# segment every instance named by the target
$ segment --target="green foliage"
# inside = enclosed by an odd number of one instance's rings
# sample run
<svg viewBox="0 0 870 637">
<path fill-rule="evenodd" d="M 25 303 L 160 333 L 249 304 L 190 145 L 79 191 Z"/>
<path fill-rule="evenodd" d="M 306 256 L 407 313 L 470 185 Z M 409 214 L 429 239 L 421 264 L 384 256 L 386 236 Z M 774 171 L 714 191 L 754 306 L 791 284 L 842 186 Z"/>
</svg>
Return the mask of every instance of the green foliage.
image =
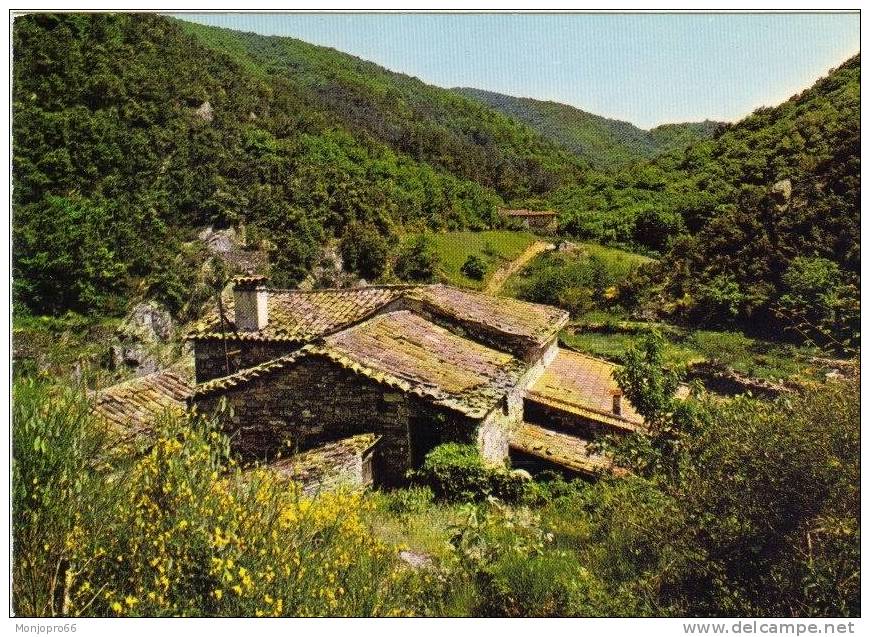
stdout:
<svg viewBox="0 0 870 637">
<path fill-rule="evenodd" d="M 389 238 L 384 236 L 373 225 L 355 223 L 348 226 L 340 244 L 341 253 L 345 269 L 356 272 L 362 277 L 368 280 L 374 280 L 380 277 L 385 270 L 388 263 L 391 248 Z"/>
<path fill-rule="evenodd" d="M 434 492 L 428 487 L 413 487 L 405 489 L 399 489 L 389 492 L 384 495 L 386 502 L 386 509 L 391 513 L 401 515 L 417 514 L 425 512 L 431 506 L 434 499 Z"/>
<path fill-rule="evenodd" d="M 403 281 L 424 282 L 430 282 L 434 281 L 438 267 L 438 259 L 433 247 L 431 237 L 426 234 L 420 234 L 401 247 L 394 266 L 394 274 Z"/>
<path fill-rule="evenodd" d="M 652 434 L 646 441 L 633 435 L 617 444 L 617 457 L 642 473 L 674 501 L 673 520 L 647 521 L 642 531 L 628 531 L 672 554 L 671 565 L 656 576 L 658 602 L 672 612 L 694 615 L 853 615 L 859 612 L 858 575 L 859 534 L 858 530 L 859 404 L 856 383 L 833 383 L 791 398 L 763 402 L 745 396 L 724 404 L 717 402 L 676 404 L 669 395 L 673 382 L 663 370 L 655 339 L 648 341 L 645 354 L 634 353 L 618 379 L 631 401 L 653 421 Z"/>
<path fill-rule="evenodd" d="M 635 270 L 649 260 L 644 257 L 613 249 L 604 248 L 590 244 L 581 244 L 576 251 L 544 253 L 536 258 L 520 273 L 509 280 L 506 286 L 507 293 L 525 300 L 559 306 L 569 311 L 577 317 L 593 310 L 614 307 L 620 303 L 616 288 L 633 275 Z"/>
<path fill-rule="evenodd" d="M 837 349 L 848 348 L 860 330 L 860 304 L 857 286 L 847 282 L 847 278 L 836 263 L 827 259 L 807 257 L 796 257 L 789 265 L 783 276 L 784 292 L 779 301 L 778 312 L 792 322 L 793 328 L 812 342 L 821 341 L 823 346 L 834 344 Z"/>
<path fill-rule="evenodd" d="M 93 418 L 80 393 L 27 381 L 14 386 L 13 505 L 13 607 L 18 616 L 206 616 L 395 615 L 415 613 L 415 584 L 400 575 L 389 547 L 371 537 L 361 520 L 367 506 L 361 494 L 336 491 L 313 500 L 302 497 L 294 486 L 259 468 L 242 474 L 229 455 L 229 442 L 208 423 L 169 416 L 154 424 L 153 438 L 137 442 L 113 433 Z"/>
<path fill-rule="evenodd" d="M 69 553 L 64 541 L 82 519 L 95 520 L 102 510 L 110 507 L 118 488 L 105 480 L 99 459 L 108 451 L 108 439 L 89 426 L 89 406 L 79 393 L 29 379 L 15 383 L 13 398 L 12 461 L 12 538 L 15 557 L 13 564 L 13 609 L 17 615 L 52 616 L 64 614 L 65 581 L 56 577 L 69 563 Z"/>
<path fill-rule="evenodd" d="M 525 484 L 521 478 L 510 473 L 503 468 L 492 467 L 485 464 L 476 446 L 453 443 L 447 443 L 438 446 L 427 454 L 422 466 L 411 474 L 415 482 L 430 487 L 436 498 L 452 501 L 475 501 L 492 496 L 508 501 L 517 501 L 522 495 Z"/>
<path fill-rule="evenodd" d="M 582 111 L 568 105 L 525 98 L 519 98 L 472 88 L 458 88 L 456 92 L 475 99 L 529 126 L 545 137 L 550 139 L 585 159 L 594 167 L 601 170 L 611 170 L 647 159 L 671 150 L 685 147 L 693 142 L 711 137 L 719 123 L 709 121 L 659 126 L 649 131 L 643 130 L 627 122 L 610 119 Z"/>
<path fill-rule="evenodd" d="M 487 271 L 487 265 L 478 255 L 469 255 L 468 257 L 460 269 L 461 273 L 469 278 L 480 281 L 485 275 Z"/>
<path fill-rule="evenodd" d="M 17 299 L 26 299 L 28 306 L 52 313 L 68 310 L 85 312 L 92 308 L 103 313 L 117 313 L 123 306 L 120 295 L 128 267 L 112 249 L 119 243 L 106 240 L 105 229 L 113 215 L 104 207 L 84 199 L 57 197 L 53 196 L 18 210 L 13 225 L 13 240 L 18 257 L 13 269 L 14 293 Z"/>
<path fill-rule="evenodd" d="M 256 228 L 274 247 L 269 256 L 275 285 L 290 285 L 304 278 L 325 239 L 341 236 L 352 223 L 384 228 L 481 229 L 501 224 L 495 210 L 504 197 L 538 195 L 578 174 L 582 167 L 569 155 L 522 126 L 472 101 L 339 53 L 293 40 L 261 37 L 185 23 L 154 14 L 33 14 L 16 19 L 13 31 L 15 58 L 13 85 L 13 261 L 15 304 L 35 313 L 61 314 L 67 310 L 121 315 L 129 301 L 146 293 L 159 298 L 175 311 L 183 314 L 196 296 L 190 270 L 176 260 L 192 230 L 208 225 L 220 227 L 242 223 Z M 360 267 L 376 275 L 374 258 Z"/>
<path fill-rule="evenodd" d="M 500 230 L 440 232 L 430 235 L 432 248 L 437 256 L 439 278 L 454 285 L 480 289 L 485 281 L 469 277 L 462 272 L 462 267 L 471 256 L 479 258 L 485 265 L 489 274 L 504 264 L 515 259 L 538 238 L 529 231 Z"/>
</svg>

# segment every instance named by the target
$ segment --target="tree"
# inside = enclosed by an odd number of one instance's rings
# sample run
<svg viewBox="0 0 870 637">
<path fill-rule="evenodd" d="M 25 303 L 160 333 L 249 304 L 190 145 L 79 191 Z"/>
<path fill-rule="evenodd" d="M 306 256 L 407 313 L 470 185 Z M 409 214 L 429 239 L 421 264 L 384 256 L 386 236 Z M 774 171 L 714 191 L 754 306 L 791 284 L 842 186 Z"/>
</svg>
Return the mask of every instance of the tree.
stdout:
<svg viewBox="0 0 870 637">
<path fill-rule="evenodd" d="M 468 278 L 481 281 L 487 272 L 487 263 L 477 255 L 473 254 L 468 256 L 466 260 L 460 268 L 461 273 L 468 277 Z"/>
<path fill-rule="evenodd" d="M 435 278 L 438 265 L 438 258 L 434 251 L 430 237 L 424 233 L 415 237 L 401 249 L 395 263 L 394 272 L 401 280 L 419 282 L 432 282 Z"/>
<path fill-rule="evenodd" d="M 340 248 L 345 270 L 356 272 L 362 277 L 368 280 L 378 279 L 383 273 L 388 262 L 390 251 L 390 243 L 373 224 L 355 222 L 349 225 L 340 243 Z"/>
</svg>

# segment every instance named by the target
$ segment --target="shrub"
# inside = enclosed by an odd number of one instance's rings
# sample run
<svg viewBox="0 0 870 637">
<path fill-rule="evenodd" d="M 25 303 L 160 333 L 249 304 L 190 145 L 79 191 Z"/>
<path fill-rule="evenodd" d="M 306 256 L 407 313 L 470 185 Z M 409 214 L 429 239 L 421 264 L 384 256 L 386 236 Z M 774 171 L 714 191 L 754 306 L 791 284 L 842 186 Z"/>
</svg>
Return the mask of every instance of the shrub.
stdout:
<svg viewBox="0 0 870 637">
<path fill-rule="evenodd" d="M 405 489 L 397 489 L 389 493 L 385 494 L 386 508 L 389 512 L 401 515 L 406 514 L 413 514 L 425 512 L 431 505 L 434 499 L 434 494 L 430 487 L 413 487 Z"/>
<path fill-rule="evenodd" d="M 479 576 L 479 601 L 476 614 L 487 616 L 527 617 L 589 616 L 602 614 L 601 607 L 606 597 L 602 584 L 573 557 L 565 553 L 553 552 L 541 555 L 525 556 L 510 553 L 496 562 Z"/>
<path fill-rule="evenodd" d="M 438 259 L 428 235 L 422 234 L 416 237 L 401 249 L 397 257 L 394 267 L 394 272 L 396 276 L 405 281 L 424 282 L 430 282 L 434 280 L 438 266 Z"/>
<path fill-rule="evenodd" d="M 436 447 L 427 455 L 421 468 L 411 474 L 415 481 L 430 487 L 436 498 L 452 501 L 476 501 L 491 496 L 510 501 L 516 501 L 521 497 L 525 487 L 525 482 L 505 469 L 486 466 L 475 445 L 464 445 L 456 443 L 448 443 Z"/>
<path fill-rule="evenodd" d="M 393 550 L 373 537 L 363 522 L 370 503 L 362 493 L 336 491 L 310 499 L 266 469 L 253 469 L 243 474 L 228 455 L 228 441 L 207 422 L 168 417 L 155 424 L 155 436 L 134 448 L 117 448 L 101 424 L 90 416 L 87 404 L 75 392 L 28 382 L 14 387 L 14 607 L 19 615 L 115 616 L 120 615 L 172 616 L 347 615 L 360 616 L 409 613 L 405 593 L 394 575 L 396 567 Z"/>
<path fill-rule="evenodd" d="M 354 223 L 349 225 L 340 243 L 340 249 L 345 269 L 349 271 L 357 272 L 362 277 L 370 280 L 377 279 L 384 272 L 390 253 L 390 242 L 371 224 Z"/>
<path fill-rule="evenodd" d="M 487 264 L 478 256 L 473 254 L 468 256 L 468 257 L 460 269 L 461 273 L 471 279 L 478 280 L 482 280 L 487 271 Z"/>
</svg>

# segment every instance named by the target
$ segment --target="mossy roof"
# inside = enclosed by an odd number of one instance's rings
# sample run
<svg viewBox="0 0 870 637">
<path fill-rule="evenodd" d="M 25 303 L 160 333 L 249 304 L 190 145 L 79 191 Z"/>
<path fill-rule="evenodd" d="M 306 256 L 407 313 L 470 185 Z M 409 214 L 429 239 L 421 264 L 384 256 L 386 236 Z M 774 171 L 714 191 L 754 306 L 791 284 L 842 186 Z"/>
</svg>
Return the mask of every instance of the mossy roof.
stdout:
<svg viewBox="0 0 870 637">
<path fill-rule="evenodd" d="M 526 422 L 522 422 L 512 430 L 509 445 L 513 449 L 585 475 L 594 476 L 606 472 L 624 473 L 624 471 L 613 466 L 612 460 L 604 455 L 593 453 L 589 447 L 589 441 L 575 436 L 551 430 Z"/>
<path fill-rule="evenodd" d="M 305 494 L 313 494 L 319 491 L 341 486 L 354 481 L 354 476 L 348 474 L 348 470 L 355 461 L 362 458 L 375 444 L 380 437 L 372 433 L 365 433 L 323 444 L 311 450 L 298 453 L 269 463 L 265 467 L 274 471 L 284 478 L 300 483 Z"/>
<path fill-rule="evenodd" d="M 96 415 L 126 434 L 135 435 L 146 434 L 151 431 L 154 421 L 168 412 L 181 413 L 186 407 L 186 401 L 192 391 L 191 383 L 182 375 L 174 371 L 164 370 L 118 384 L 95 392 L 93 410 Z"/>
<path fill-rule="evenodd" d="M 253 332 L 237 332 L 234 323 L 234 296 L 230 290 L 223 294 L 224 313 L 226 321 L 223 335 L 220 329 L 220 317 L 217 307 L 212 307 L 206 314 L 188 333 L 188 338 L 193 340 L 223 338 L 238 340 L 307 342 L 361 320 L 399 297 L 410 286 L 370 286 L 362 288 L 323 290 L 314 291 L 267 289 L 268 324 L 262 330 Z"/>
<path fill-rule="evenodd" d="M 560 348 L 556 357 L 540 377 L 526 392 L 527 398 L 589 419 L 632 430 L 644 425 L 644 419 L 624 396 L 622 400 L 622 412 L 619 417 L 612 412 L 613 393 L 620 390 L 612 375 L 618 366 L 606 361 L 577 352 Z"/>
<path fill-rule="evenodd" d="M 418 287 L 405 293 L 407 297 L 421 302 L 443 315 L 462 323 L 478 325 L 511 336 L 520 338 L 540 346 L 548 341 L 568 322 L 569 314 L 565 311 L 555 307 L 470 291 L 441 284 Z"/>
<path fill-rule="evenodd" d="M 232 292 L 224 293 L 223 300 L 226 324 L 222 335 L 218 310 L 214 307 L 187 333 L 190 340 L 224 338 L 236 340 L 285 341 L 304 343 L 338 331 L 365 319 L 387 305 L 404 297 L 423 304 L 432 311 L 456 323 L 477 326 L 539 345 L 553 337 L 568 321 L 568 313 L 554 307 L 487 295 L 440 284 L 428 285 L 370 286 L 359 288 L 311 291 L 268 289 L 268 323 L 264 329 L 254 332 L 236 332 L 234 322 L 234 304 Z"/>
<path fill-rule="evenodd" d="M 197 387 L 194 393 L 195 398 L 226 392 L 291 366 L 303 358 L 314 356 L 324 357 L 344 368 L 401 391 L 415 395 L 473 418 L 483 418 L 518 381 L 524 370 L 524 364 L 509 354 L 500 352 L 459 336 L 407 310 L 400 310 L 375 316 L 357 325 L 309 344 L 290 354 L 229 376 L 212 380 Z"/>
</svg>

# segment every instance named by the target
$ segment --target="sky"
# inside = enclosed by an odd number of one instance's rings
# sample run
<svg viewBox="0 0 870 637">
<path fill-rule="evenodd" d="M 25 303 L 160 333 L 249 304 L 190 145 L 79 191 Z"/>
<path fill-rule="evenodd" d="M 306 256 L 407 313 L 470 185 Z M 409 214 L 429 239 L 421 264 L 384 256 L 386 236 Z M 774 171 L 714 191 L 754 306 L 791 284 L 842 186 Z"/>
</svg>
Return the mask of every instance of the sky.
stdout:
<svg viewBox="0 0 870 637">
<path fill-rule="evenodd" d="M 810 85 L 859 50 L 859 14 L 518 14 L 174 14 L 180 18 L 259 34 L 290 36 L 343 51 L 441 87 L 472 87 L 513 95 L 565 103 L 599 115 L 628 121 L 645 129 L 664 123 L 705 120 L 736 121 L 760 106 L 774 106 Z"/>
</svg>

